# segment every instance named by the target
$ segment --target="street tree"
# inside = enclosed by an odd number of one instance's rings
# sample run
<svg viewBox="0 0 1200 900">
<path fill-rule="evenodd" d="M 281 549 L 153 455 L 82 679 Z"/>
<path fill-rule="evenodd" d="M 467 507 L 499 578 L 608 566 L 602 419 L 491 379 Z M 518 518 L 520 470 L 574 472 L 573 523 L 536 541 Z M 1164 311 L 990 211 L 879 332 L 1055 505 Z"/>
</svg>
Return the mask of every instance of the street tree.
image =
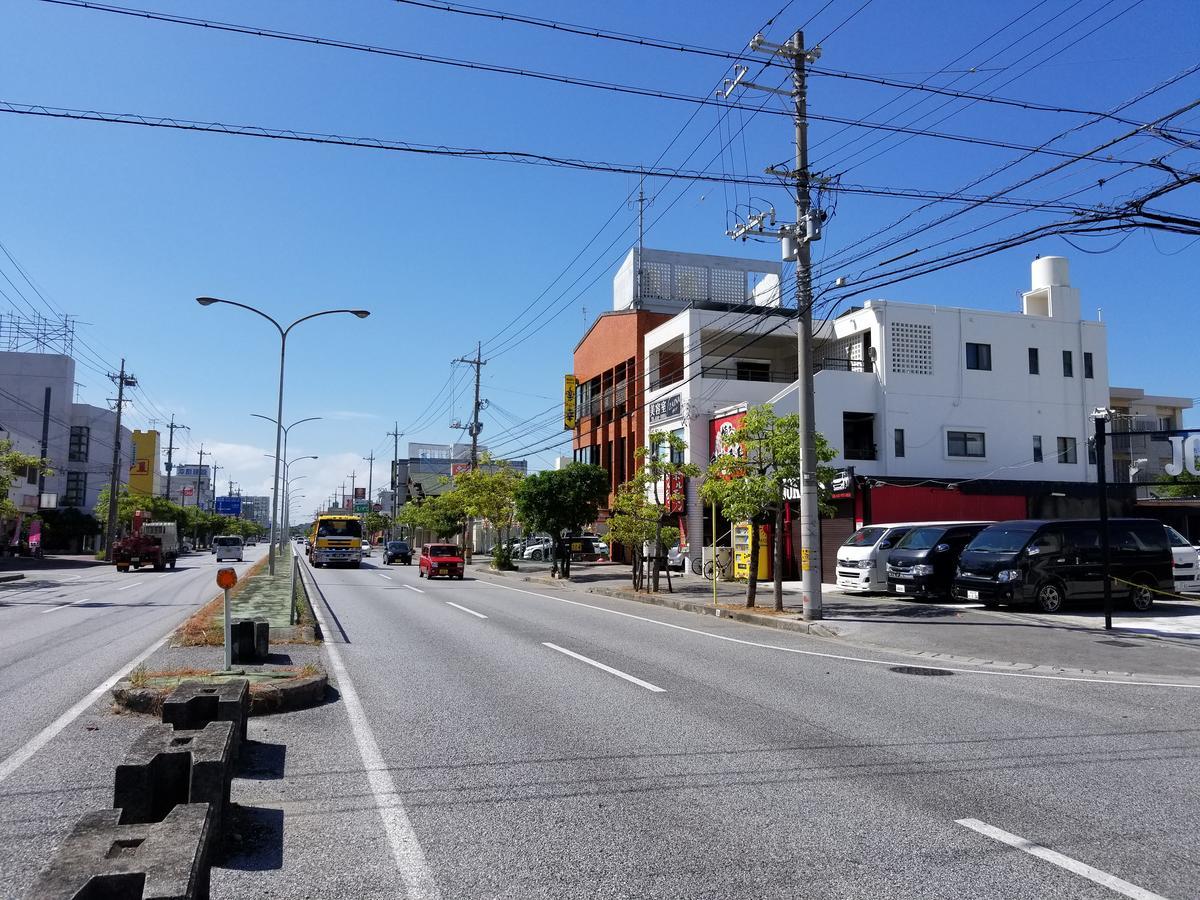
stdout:
<svg viewBox="0 0 1200 900">
<path fill-rule="evenodd" d="M 512 563 L 509 542 L 512 528 L 516 521 L 516 496 L 523 476 L 504 460 L 494 465 L 485 453 L 478 468 L 455 475 L 453 481 L 453 491 L 469 516 L 482 519 L 503 536 L 496 544 L 493 550 L 493 565 L 499 569 L 512 569 Z"/>
<path fill-rule="evenodd" d="M 1195 475 L 1185 469 L 1179 476 L 1161 475 L 1154 486 L 1154 493 L 1160 497 L 1183 498 L 1191 498 L 1200 497 L 1200 476 Z"/>
<path fill-rule="evenodd" d="M 427 531 L 442 540 L 448 540 L 461 532 L 465 524 L 465 513 L 459 500 L 451 491 L 444 494 L 427 496 L 422 500 L 405 504 L 397 517 L 397 521 L 413 529 Z"/>
<path fill-rule="evenodd" d="M 665 550 L 663 529 L 672 509 L 681 509 L 684 498 L 682 486 L 685 477 L 696 477 L 701 474 L 699 467 L 682 462 L 688 444 L 679 436 L 670 432 L 655 432 L 650 435 L 648 448 L 636 448 L 635 457 L 639 466 L 637 477 L 643 480 L 647 489 L 651 512 L 657 512 L 658 520 L 654 533 L 653 556 L 651 570 L 651 590 L 658 592 L 660 576 Z"/>
<path fill-rule="evenodd" d="M 609 494 L 609 475 L 605 469 L 589 464 L 574 462 L 561 469 L 543 471 L 527 477 L 520 482 L 515 495 L 516 516 L 528 533 L 545 532 L 551 535 L 554 546 L 552 575 L 559 574 L 566 579 L 570 574 L 570 561 L 564 538 L 568 534 L 577 532 L 595 521 Z"/>
<path fill-rule="evenodd" d="M 366 528 L 368 534 L 373 535 L 379 534 L 386 531 L 390 533 L 392 526 L 392 519 L 388 515 L 371 510 L 366 513 L 365 520 Z"/>
<path fill-rule="evenodd" d="M 800 459 L 799 423 L 796 415 L 778 417 L 770 405 L 751 406 L 728 442 L 729 452 L 719 454 L 711 464 L 701 494 L 708 503 L 717 502 L 730 522 L 750 522 L 750 565 L 746 594 L 746 606 L 755 607 L 760 525 L 773 521 L 774 591 L 774 609 L 783 610 L 782 579 L 786 548 L 784 526 L 787 490 L 799 487 L 802 470 Z M 837 456 L 822 435 L 816 434 L 817 481 L 820 485 L 821 513 L 832 516 L 833 508 L 829 501 L 829 486 L 836 472 L 826 464 Z"/>
<path fill-rule="evenodd" d="M 662 525 L 662 506 L 651 501 L 647 474 L 644 466 L 639 466 L 633 477 L 619 486 L 613 505 L 612 514 L 608 521 L 608 535 L 611 541 L 618 542 L 632 551 L 632 579 L 635 590 L 642 588 L 644 572 L 643 560 L 645 544 L 657 540 L 670 543 L 678 541 L 679 529 Z"/>
<path fill-rule="evenodd" d="M 26 475 L 31 472 L 36 482 L 38 474 L 52 474 L 48 461 L 37 456 L 24 453 L 15 449 L 12 440 L 4 439 L 0 441 L 0 522 L 16 517 L 19 512 L 18 508 L 9 498 L 10 489 L 18 475 Z"/>
</svg>

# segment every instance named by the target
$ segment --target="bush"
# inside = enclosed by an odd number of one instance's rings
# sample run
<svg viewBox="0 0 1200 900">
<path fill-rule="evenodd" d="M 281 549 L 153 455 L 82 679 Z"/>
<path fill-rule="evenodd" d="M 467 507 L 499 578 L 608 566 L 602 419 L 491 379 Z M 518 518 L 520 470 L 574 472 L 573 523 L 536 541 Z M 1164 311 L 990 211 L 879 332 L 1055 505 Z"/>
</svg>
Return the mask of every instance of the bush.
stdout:
<svg viewBox="0 0 1200 900">
<path fill-rule="evenodd" d="M 492 551 L 492 567 L 501 571 L 513 571 L 517 568 L 513 563 L 511 548 L 506 542 L 502 542 L 495 545 Z"/>
</svg>

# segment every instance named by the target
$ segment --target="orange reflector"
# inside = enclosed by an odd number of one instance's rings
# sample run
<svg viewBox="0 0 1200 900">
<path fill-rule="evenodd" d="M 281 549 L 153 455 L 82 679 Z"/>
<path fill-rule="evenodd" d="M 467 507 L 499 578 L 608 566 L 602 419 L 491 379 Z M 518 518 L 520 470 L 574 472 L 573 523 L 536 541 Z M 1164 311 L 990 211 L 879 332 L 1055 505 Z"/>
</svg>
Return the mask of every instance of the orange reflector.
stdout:
<svg viewBox="0 0 1200 900">
<path fill-rule="evenodd" d="M 229 567 L 219 569 L 217 575 L 217 586 L 223 589 L 230 589 L 237 583 L 237 575 L 234 568 Z"/>
</svg>

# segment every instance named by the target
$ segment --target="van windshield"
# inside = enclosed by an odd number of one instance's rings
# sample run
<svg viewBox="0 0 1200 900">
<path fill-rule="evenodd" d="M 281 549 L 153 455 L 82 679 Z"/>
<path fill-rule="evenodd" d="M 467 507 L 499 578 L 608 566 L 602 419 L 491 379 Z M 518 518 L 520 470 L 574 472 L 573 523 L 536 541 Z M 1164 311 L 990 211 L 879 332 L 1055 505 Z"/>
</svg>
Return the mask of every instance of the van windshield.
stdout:
<svg viewBox="0 0 1200 900">
<path fill-rule="evenodd" d="M 1015 552 L 1021 550 L 1028 542 L 1035 532 L 1031 529 L 1025 528 L 1012 528 L 1001 526 L 993 526 L 982 531 L 973 539 L 967 547 L 967 551 L 996 552 Z"/>
<path fill-rule="evenodd" d="M 874 546 L 886 532 L 888 529 L 884 527 L 864 527 L 859 529 L 846 539 L 842 546 L 849 547 L 857 547 L 862 548 Z"/>
<path fill-rule="evenodd" d="M 319 523 L 317 537 L 336 537 L 361 538 L 361 525 L 359 519 L 339 519 L 337 520 L 324 520 Z"/>
<path fill-rule="evenodd" d="M 907 533 L 896 545 L 896 550 L 927 550 L 936 545 L 946 531 L 945 527 L 917 527 Z"/>
<path fill-rule="evenodd" d="M 1175 547 L 1181 547 L 1190 548 L 1192 545 L 1183 535 L 1171 526 L 1165 526 L 1168 538 L 1171 545 Z"/>
</svg>

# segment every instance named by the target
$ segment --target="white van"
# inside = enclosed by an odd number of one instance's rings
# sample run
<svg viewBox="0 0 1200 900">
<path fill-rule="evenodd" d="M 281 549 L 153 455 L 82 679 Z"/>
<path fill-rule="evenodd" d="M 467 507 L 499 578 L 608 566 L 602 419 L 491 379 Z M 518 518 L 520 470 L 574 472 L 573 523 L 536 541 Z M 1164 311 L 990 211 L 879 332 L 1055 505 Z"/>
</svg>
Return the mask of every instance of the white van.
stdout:
<svg viewBox="0 0 1200 900">
<path fill-rule="evenodd" d="M 1200 552 L 1179 532 L 1170 526 L 1165 526 L 1168 538 L 1171 545 L 1173 559 L 1174 589 L 1176 593 L 1200 593 Z"/>
<path fill-rule="evenodd" d="M 887 563 L 890 550 L 915 526 L 958 524 L 954 522 L 903 522 L 864 526 L 852 534 L 839 549 L 837 555 L 836 586 L 844 591 L 857 593 L 888 592 Z"/>
<path fill-rule="evenodd" d="M 243 542 L 240 536 L 219 536 L 212 540 L 217 563 L 226 560 L 243 561 Z"/>
</svg>

